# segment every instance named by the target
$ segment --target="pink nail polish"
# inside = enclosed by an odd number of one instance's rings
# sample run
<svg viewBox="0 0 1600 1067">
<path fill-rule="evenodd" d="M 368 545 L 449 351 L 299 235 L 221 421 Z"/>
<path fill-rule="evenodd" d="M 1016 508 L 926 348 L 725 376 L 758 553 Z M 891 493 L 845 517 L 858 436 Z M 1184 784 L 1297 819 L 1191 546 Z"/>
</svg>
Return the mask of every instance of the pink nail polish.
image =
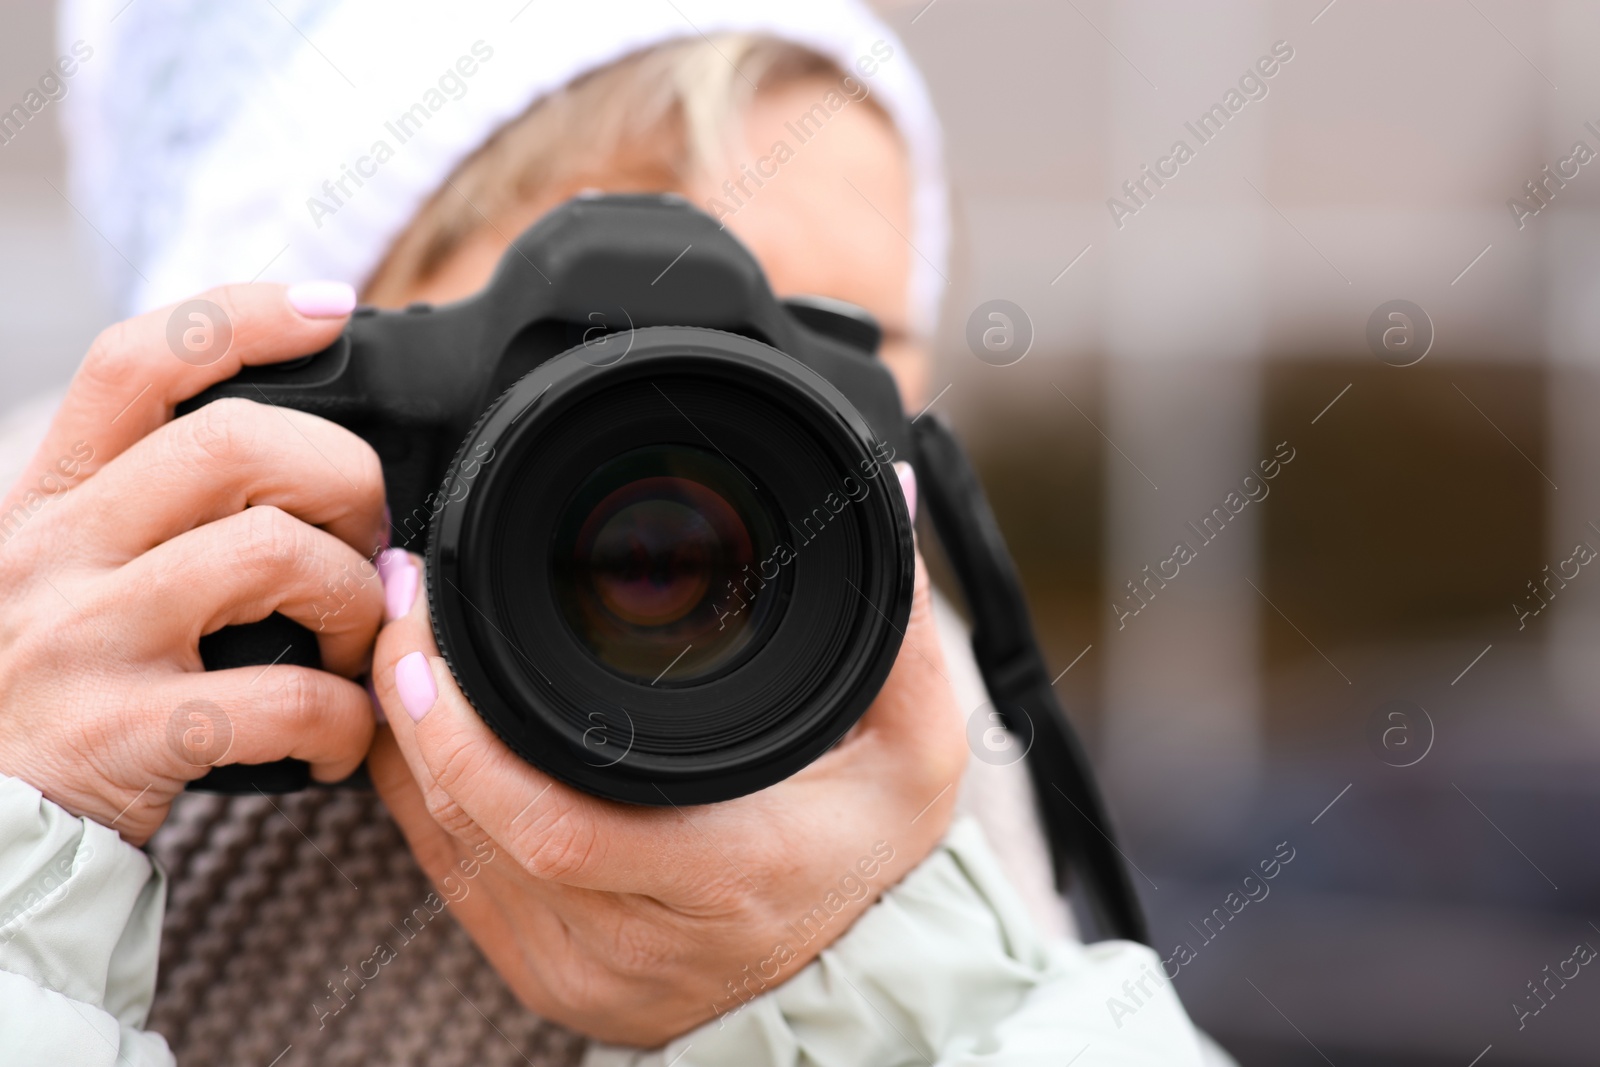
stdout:
<svg viewBox="0 0 1600 1067">
<path fill-rule="evenodd" d="M 395 684 L 401 703 L 414 722 L 419 722 L 430 711 L 437 699 L 437 689 L 428 659 L 422 652 L 413 652 L 401 659 L 395 667 Z"/>
<path fill-rule="evenodd" d="M 369 676 L 365 683 L 365 688 L 371 702 L 373 713 L 378 724 L 383 725 L 388 722 L 380 700 L 376 692 L 373 680 Z"/>
<path fill-rule="evenodd" d="M 307 318 L 318 319 L 343 317 L 351 313 L 356 305 L 356 294 L 352 286 L 344 282 L 330 281 L 315 281 L 295 284 L 289 287 L 286 294 L 289 304 L 301 315 Z"/>
<path fill-rule="evenodd" d="M 911 520 L 915 522 L 917 516 L 918 492 L 916 476 L 913 468 L 909 463 L 898 462 L 893 465 L 899 478 Z"/>
<path fill-rule="evenodd" d="M 406 552 L 396 549 L 387 549 L 378 555 L 376 562 L 377 570 L 385 592 L 386 620 L 392 621 L 408 613 L 416 597 L 418 587 L 419 571 Z"/>
</svg>

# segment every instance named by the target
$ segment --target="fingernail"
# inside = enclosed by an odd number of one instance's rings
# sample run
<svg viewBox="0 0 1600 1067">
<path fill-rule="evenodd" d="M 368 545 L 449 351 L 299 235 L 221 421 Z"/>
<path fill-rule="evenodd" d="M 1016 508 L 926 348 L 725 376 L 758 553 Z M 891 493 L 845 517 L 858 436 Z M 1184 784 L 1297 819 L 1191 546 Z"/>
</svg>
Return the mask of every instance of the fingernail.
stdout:
<svg viewBox="0 0 1600 1067">
<path fill-rule="evenodd" d="M 414 722 L 420 722 L 433 706 L 437 698 L 437 689 L 428 659 L 421 651 L 408 654 L 399 661 L 395 669 L 395 684 L 401 703 Z"/>
<path fill-rule="evenodd" d="M 356 293 L 352 286 L 344 282 L 330 281 L 302 282 L 291 286 L 287 290 L 288 303 L 302 316 L 314 319 L 337 318 L 349 315 L 356 306 Z"/>
<path fill-rule="evenodd" d="M 377 570 L 385 592 L 386 620 L 393 621 L 408 613 L 416 597 L 419 577 L 418 570 L 406 552 L 396 549 L 386 549 L 377 556 Z"/>
<path fill-rule="evenodd" d="M 894 464 L 895 469 L 900 481 L 910 517 L 914 524 L 917 516 L 918 492 L 916 476 L 914 470 L 910 464 L 902 461 Z"/>
<path fill-rule="evenodd" d="M 387 718 L 375 689 L 373 681 L 369 675 L 365 683 L 365 688 L 370 698 L 373 712 L 376 720 L 379 725 L 387 724 Z"/>
</svg>

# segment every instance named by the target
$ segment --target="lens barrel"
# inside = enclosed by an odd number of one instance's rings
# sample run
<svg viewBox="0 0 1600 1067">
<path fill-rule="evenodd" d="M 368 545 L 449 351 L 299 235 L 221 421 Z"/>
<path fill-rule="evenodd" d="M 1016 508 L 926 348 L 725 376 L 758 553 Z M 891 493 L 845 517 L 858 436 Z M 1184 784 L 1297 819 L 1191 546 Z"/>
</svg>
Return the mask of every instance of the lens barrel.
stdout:
<svg viewBox="0 0 1600 1067">
<path fill-rule="evenodd" d="M 893 455 L 837 389 L 801 362 L 740 335 L 685 326 L 633 330 L 623 359 L 599 366 L 581 346 L 546 362 L 508 389 L 468 434 L 444 482 L 452 489 L 435 518 L 429 548 L 430 603 L 440 647 L 468 698 L 498 735 L 523 758 L 570 784 L 611 799 L 646 804 L 712 803 L 760 789 L 793 774 L 835 743 L 864 712 L 889 674 L 909 615 L 914 561 L 909 517 L 890 463 Z"/>
</svg>

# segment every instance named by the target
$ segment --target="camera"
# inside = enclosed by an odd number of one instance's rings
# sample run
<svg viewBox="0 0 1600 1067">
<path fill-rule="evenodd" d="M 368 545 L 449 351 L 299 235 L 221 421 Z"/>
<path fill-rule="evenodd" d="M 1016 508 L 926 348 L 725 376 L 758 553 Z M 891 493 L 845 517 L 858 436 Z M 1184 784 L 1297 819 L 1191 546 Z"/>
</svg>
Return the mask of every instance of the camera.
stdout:
<svg viewBox="0 0 1600 1067">
<path fill-rule="evenodd" d="M 874 700 L 899 653 L 910 611 L 915 561 L 911 520 L 892 464 L 912 463 L 924 508 L 972 624 L 972 650 L 992 703 L 968 711 L 983 725 L 1000 720 L 1029 772 L 1062 887 L 1075 872 L 1087 908 L 1111 936 L 1149 942 L 1144 917 L 1085 753 L 1056 699 L 1014 566 L 967 456 L 938 416 L 905 417 L 893 376 L 876 357 L 882 331 L 867 312 L 834 299 L 774 297 L 753 255 L 712 219 L 673 195 L 582 196 L 555 209 L 512 243 L 482 293 L 451 305 L 359 310 L 328 349 L 291 362 L 248 368 L 178 407 L 180 414 L 227 396 L 304 410 L 343 425 L 369 442 L 382 462 L 395 546 L 423 554 L 436 643 L 468 701 L 512 751 L 562 781 L 603 798 L 644 805 L 713 803 L 756 791 L 792 775 L 840 740 Z M 321 666 L 314 633 L 276 614 L 202 637 L 199 650 L 206 669 L 275 663 Z M 287 759 L 274 764 L 217 766 L 190 787 L 223 793 L 288 792 L 310 785 L 306 765 Z"/>
<path fill-rule="evenodd" d="M 896 657 L 910 609 L 913 566 L 911 521 L 891 464 L 909 455 L 910 438 L 893 377 L 875 357 L 879 329 L 865 312 L 833 300 L 776 300 L 751 253 L 707 216 L 672 196 L 580 197 L 555 210 L 512 244 L 483 292 L 451 306 L 359 311 L 329 349 L 292 363 L 249 368 L 190 403 L 232 395 L 308 411 L 345 425 L 372 445 L 382 462 L 396 545 L 423 554 L 436 642 L 466 697 L 509 748 L 558 778 L 597 795 L 638 804 L 707 803 L 755 791 L 794 773 L 839 740 L 871 703 Z M 314 640 L 280 617 L 266 629 L 212 635 L 206 659 L 268 662 L 288 644 L 314 654 Z"/>
</svg>

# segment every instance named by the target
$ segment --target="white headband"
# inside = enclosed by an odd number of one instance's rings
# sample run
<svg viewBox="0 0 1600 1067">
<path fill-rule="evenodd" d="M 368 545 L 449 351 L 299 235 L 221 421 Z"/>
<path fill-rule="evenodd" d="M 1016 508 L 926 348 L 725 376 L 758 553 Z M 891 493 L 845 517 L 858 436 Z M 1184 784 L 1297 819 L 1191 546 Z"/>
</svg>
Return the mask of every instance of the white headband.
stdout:
<svg viewBox="0 0 1600 1067">
<path fill-rule="evenodd" d="M 949 229 L 940 132 L 925 85 L 899 38 L 858 0 L 590 0 L 561 4 L 532 0 L 476 5 L 399 5 L 372 0 L 275 0 L 275 4 L 217 5 L 201 0 L 66 0 L 60 30 L 64 46 L 80 40 L 93 48 L 62 100 L 74 201 L 111 247 L 103 249 L 118 296 L 129 312 L 145 310 L 225 281 L 331 279 L 363 283 L 410 220 L 459 163 L 535 100 L 623 56 L 668 40 L 727 32 L 768 34 L 811 48 L 862 80 L 891 116 L 909 149 L 914 179 L 911 309 L 915 328 L 932 330 L 944 284 Z"/>
</svg>

